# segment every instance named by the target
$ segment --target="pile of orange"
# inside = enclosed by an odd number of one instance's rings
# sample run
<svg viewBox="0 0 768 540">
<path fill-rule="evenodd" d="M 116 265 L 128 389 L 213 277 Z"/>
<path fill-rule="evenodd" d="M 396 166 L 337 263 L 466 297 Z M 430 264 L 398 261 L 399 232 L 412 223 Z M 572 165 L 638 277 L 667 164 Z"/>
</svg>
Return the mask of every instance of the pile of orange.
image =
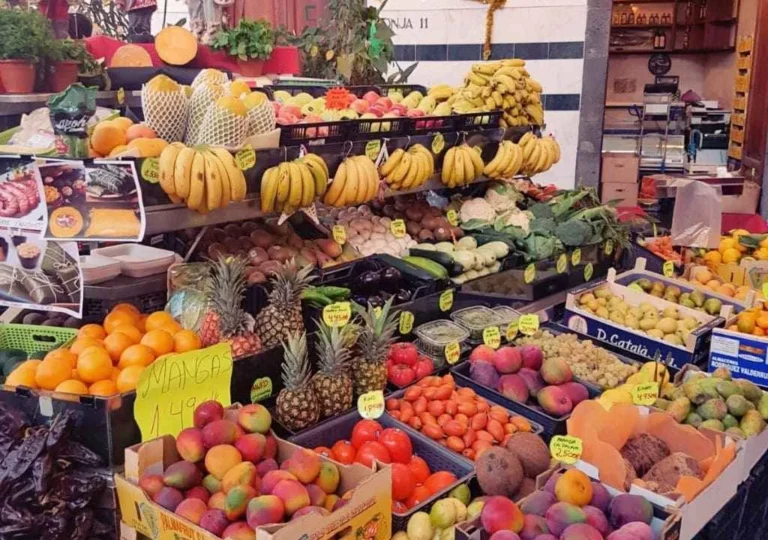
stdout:
<svg viewBox="0 0 768 540">
<path fill-rule="evenodd" d="M 23 386 L 76 394 L 88 394 L 98 396 L 110 396 L 135 389 L 143 370 L 158 358 L 168 354 L 186 352 L 198 349 L 202 346 L 200 338 L 195 332 L 183 329 L 168 312 L 160 311 L 147 315 L 142 315 L 134 305 L 123 303 L 114 307 L 101 324 L 86 324 L 79 331 L 77 337 L 69 348 L 60 348 L 49 352 L 42 360 L 28 360 L 15 369 L 7 378 L 5 384 L 11 386 Z"/>
<path fill-rule="evenodd" d="M 768 335 L 768 309 L 758 307 L 754 307 L 741 312 L 737 317 L 735 323 L 728 326 L 729 330 L 761 337 Z"/>
</svg>

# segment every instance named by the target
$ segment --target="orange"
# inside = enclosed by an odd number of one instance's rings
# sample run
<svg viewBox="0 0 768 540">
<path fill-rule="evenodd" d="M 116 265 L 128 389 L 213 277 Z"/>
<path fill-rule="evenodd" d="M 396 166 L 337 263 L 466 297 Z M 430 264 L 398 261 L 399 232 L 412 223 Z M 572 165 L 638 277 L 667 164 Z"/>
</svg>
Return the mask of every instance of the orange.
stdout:
<svg viewBox="0 0 768 540">
<path fill-rule="evenodd" d="M 142 333 L 146 332 L 146 329 L 145 324 L 148 317 L 148 315 L 146 315 L 142 314 L 136 322 L 135 325 Z"/>
<path fill-rule="evenodd" d="M 31 369 L 23 369 L 17 368 L 7 377 L 4 384 L 10 386 L 25 386 L 34 389 L 38 388 L 36 381 L 35 370 Z"/>
<path fill-rule="evenodd" d="M 182 330 L 173 335 L 174 351 L 178 353 L 196 350 L 201 348 L 202 344 L 200 337 L 194 331 L 188 330 Z"/>
<path fill-rule="evenodd" d="M 757 318 L 756 323 L 756 325 L 763 330 L 768 329 L 768 316 L 764 314 L 762 314 Z"/>
<path fill-rule="evenodd" d="M 722 262 L 726 264 L 738 262 L 741 257 L 741 253 L 738 249 L 734 248 L 727 248 L 722 253 Z"/>
<path fill-rule="evenodd" d="M 68 362 L 70 368 L 75 368 L 77 360 L 77 355 L 73 353 L 67 348 L 61 348 L 59 349 L 55 349 L 47 353 L 43 360 L 64 361 Z"/>
<path fill-rule="evenodd" d="M 104 324 L 104 328 L 107 334 L 111 334 L 118 327 L 124 325 L 133 325 L 138 318 L 134 314 L 128 313 L 125 311 L 119 311 L 115 312 L 112 312 L 105 317 Z"/>
<path fill-rule="evenodd" d="M 173 322 L 165 325 L 160 329 L 167 332 L 172 336 L 173 336 L 180 331 L 184 329 L 183 328 L 178 322 L 174 321 Z"/>
<path fill-rule="evenodd" d="M 738 318 L 737 325 L 738 331 L 744 333 L 749 334 L 753 333 L 754 329 L 756 328 L 755 319 L 754 317 L 748 317 L 743 315 Z"/>
<path fill-rule="evenodd" d="M 168 313 L 164 311 L 160 311 L 152 313 L 148 316 L 145 322 L 145 328 L 147 332 L 152 330 L 159 329 L 168 324 L 175 322 L 172 316 Z"/>
<path fill-rule="evenodd" d="M 132 341 L 132 343 L 139 343 L 143 334 L 136 326 L 128 325 L 122 325 L 115 328 L 112 334 L 117 333 L 121 333 L 129 337 Z"/>
<path fill-rule="evenodd" d="M 132 304 L 128 303 L 119 303 L 112 307 L 110 312 L 123 311 L 131 313 L 137 317 L 141 315 L 141 314 L 138 308 Z"/>
<path fill-rule="evenodd" d="M 98 324 L 85 324 L 87 325 L 82 326 L 78 332 L 78 338 L 87 337 L 98 339 L 102 339 L 106 336 L 106 332 L 102 326 Z"/>
<path fill-rule="evenodd" d="M 113 382 L 115 382 L 121 371 L 121 369 L 117 367 L 113 367 L 113 371 L 111 376 L 110 379 Z"/>
<path fill-rule="evenodd" d="M 171 352 L 174 348 L 174 343 L 173 336 L 164 330 L 160 329 L 155 329 L 147 332 L 142 338 L 140 343 L 152 349 L 155 357 L 161 355 Z"/>
<path fill-rule="evenodd" d="M 70 378 L 73 380 L 81 381 L 82 383 L 82 380 L 78 373 L 76 368 L 74 369 L 72 369 Z"/>
<path fill-rule="evenodd" d="M 132 120 L 126 117 L 119 117 L 111 120 L 110 122 L 114 125 L 118 126 L 124 130 L 130 129 L 134 124 Z"/>
<path fill-rule="evenodd" d="M 85 349 L 92 346 L 96 346 L 100 347 L 103 346 L 103 342 L 101 339 L 97 339 L 89 337 L 78 337 L 75 341 L 70 348 L 70 352 L 76 355 L 78 355 Z"/>
<path fill-rule="evenodd" d="M 88 394 L 88 388 L 85 384 L 80 381 L 72 379 L 68 379 L 58 385 L 55 389 L 56 392 L 61 392 L 73 394 Z"/>
<path fill-rule="evenodd" d="M 81 352 L 78 358 L 77 369 L 79 375 L 83 382 L 89 383 L 93 383 L 110 377 L 112 373 L 112 361 L 108 353 L 105 349 L 97 347 L 90 347 Z"/>
<path fill-rule="evenodd" d="M 108 353 L 114 364 L 117 364 L 123 351 L 135 343 L 134 339 L 126 334 L 118 331 L 108 336 L 104 341 L 104 348 Z"/>
<path fill-rule="evenodd" d="M 118 364 L 118 368 L 123 369 L 131 365 L 148 366 L 153 362 L 156 356 L 152 349 L 142 344 L 135 344 L 127 348 L 122 354 Z"/>
<path fill-rule="evenodd" d="M 34 373 L 38 367 L 43 361 L 34 359 L 32 360 L 27 360 L 21 363 L 16 369 L 30 370 Z"/>
<path fill-rule="evenodd" d="M 752 334 L 756 336 L 764 336 L 766 335 L 764 330 L 761 328 L 756 326 L 753 331 Z"/>
<path fill-rule="evenodd" d="M 145 368 L 142 366 L 129 366 L 121 371 L 115 382 L 118 391 L 122 393 L 134 390 L 137 385 L 142 372 Z"/>
<path fill-rule="evenodd" d="M 35 372 L 35 382 L 40 388 L 48 390 L 53 390 L 60 384 L 70 378 L 72 367 L 68 359 L 64 358 L 53 358 L 43 360 Z"/>
<path fill-rule="evenodd" d="M 97 396 L 106 397 L 112 396 L 118 393 L 115 383 L 110 380 L 102 380 L 92 384 L 88 390 L 89 394 Z"/>
</svg>

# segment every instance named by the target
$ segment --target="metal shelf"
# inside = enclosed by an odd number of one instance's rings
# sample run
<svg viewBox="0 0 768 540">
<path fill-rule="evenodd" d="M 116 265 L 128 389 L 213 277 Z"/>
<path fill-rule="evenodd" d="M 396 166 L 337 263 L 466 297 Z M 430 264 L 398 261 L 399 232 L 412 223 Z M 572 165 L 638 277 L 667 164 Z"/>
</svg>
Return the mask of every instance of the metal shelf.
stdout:
<svg viewBox="0 0 768 540">
<path fill-rule="evenodd" d="M 167 287 L 167 276 L 165 271 L 154 275 L 138 278 L 121 275 L 108 281 L 93 285 L 84 285 L 84 297 L 88 299 L 110 301 L 133 297 L 165 291 Z"/>
<path fill-rule="evenodd" d="M 189 209 L 183 205 L 169 204 L 145 208 L 146 216 L 146 227 L 145 236 L 153 235 L 192 228 L 197 228 L 205 226 L 259 218 L 264 216 L 260 209 L 260 196 L 253 194 L 241 202 L 231 203 L 225 208 L 214 210 L 204 215 Z"/>
</svg>

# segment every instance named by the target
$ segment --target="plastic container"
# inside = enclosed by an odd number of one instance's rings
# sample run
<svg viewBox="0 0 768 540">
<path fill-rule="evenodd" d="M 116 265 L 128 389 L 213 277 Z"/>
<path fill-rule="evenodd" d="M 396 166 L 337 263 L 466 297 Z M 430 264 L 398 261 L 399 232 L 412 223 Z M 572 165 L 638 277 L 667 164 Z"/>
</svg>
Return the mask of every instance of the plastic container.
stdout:
<svg viewBox="0 0 768 540">
<path fill-rule="evenodd" d="M 121 273 L 127 276 L 140 278 L 165 272 L 174 261 L 177 255 L 173 252 L 139 244 L 121 244 L 114 246 L 92 250 L 92 254 L 107 257 L 119 261 L 121 265 Z"/>
<path fill-rule="evenodd" d="M 84 284 L 91 285 L 104 282 L 119 276 L 121 272 L 121 262 L 103 255 L 93 254 L 79 257 L 83 276 Z"/>
<path fill-rule="evenodd" d="M 502 336 L 506 336 L 506 334 L 509 323 L 513 322 L 519 319 L 521 313 L 507 306 L 497 306 L 491 309 L 498 315 L 500 320 L 499 324 L 500 328 L 500 332 Z"/>
<path fill-rule="evenodd" d="M 498 326 L 500 322 L 498 315 L 490 308 L 483 306 L 473 306 L 454 311 L 450 316 L 451 319 L 469 332 L 469 338 L 473 341 L 482 341 L 485 328 L 492 326 Z M 480 323 L 475 319 L 479 317 L 484 317 L 486 322 Z"/>
<path fill-rule="evenodd" d="M 23 351 L 29 355 L 39 352 L 46 352 L 62 346 L 76 337 L 78 331 L 73 329 L 49 326 L 44 326 L 17 324 L 1 324 L 0 329 L 0 350 L 8 350 L 13 349 Z"/>
<path fill-rule="evenodd" d="M 462 327 L 450 320 L 444 319 L 432 321 L 421 325 L 415 330 L 415 334 L 418 338 L 422 346 L 422 350 L 427 354 L 434 357 L 443 357 L 445 348 L 449 344 L 453 342 L 458 342 L 461 346 L 469 337 L 469 332 Z M 442 327 L 447 330 L 440 332 L 437 330 Z"/>
</svg>

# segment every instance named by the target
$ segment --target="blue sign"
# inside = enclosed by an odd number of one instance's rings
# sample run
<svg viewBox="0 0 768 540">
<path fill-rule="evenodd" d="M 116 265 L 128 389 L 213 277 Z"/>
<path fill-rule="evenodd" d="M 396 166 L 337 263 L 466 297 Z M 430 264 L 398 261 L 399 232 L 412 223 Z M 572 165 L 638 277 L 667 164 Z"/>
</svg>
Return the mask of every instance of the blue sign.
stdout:
<svg viewBox="0 0 768 540">
<path fill-rule="evenodd" d="M 719 367 L 724 367 L 730 370 L 734 378 L 744 378 L 764 387 L 768 387 L 768 341 L 766 339 L 717 328 L 713 330 L 709 360 L 709 371 L 713 371 Z"/>
</svg>

